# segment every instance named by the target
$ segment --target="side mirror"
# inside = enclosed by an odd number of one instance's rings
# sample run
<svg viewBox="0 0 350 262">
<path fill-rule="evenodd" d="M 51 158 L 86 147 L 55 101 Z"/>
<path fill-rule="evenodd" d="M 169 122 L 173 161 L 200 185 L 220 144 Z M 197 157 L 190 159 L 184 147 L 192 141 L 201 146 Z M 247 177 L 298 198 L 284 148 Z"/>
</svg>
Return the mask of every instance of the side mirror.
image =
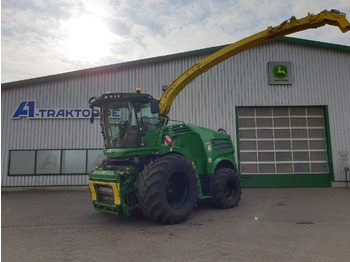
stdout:
<svg viewBox="0 0 350 262">
<path fill-rule="evenodd" d="M 154 114 L 158 114 L 159 112 L 159 102 L 156 100 L 152 100 L 151 103 L 151 113 Z"/>
<path fill-rule="evenodd" d="M 99 112 L 93 112 L 95 111 L 94 108 L 92 108 L 90 121 L 91 125 L 94 121 L 94 118 L 99 116 L 100 115 Z"/>
<path fill-rule="evenodd" d="M 94 122 L 94 118 L 95 116 L 93 112 L 93 109 L 91 113 L 90 123 L 92 124 Z"/>
</svg>

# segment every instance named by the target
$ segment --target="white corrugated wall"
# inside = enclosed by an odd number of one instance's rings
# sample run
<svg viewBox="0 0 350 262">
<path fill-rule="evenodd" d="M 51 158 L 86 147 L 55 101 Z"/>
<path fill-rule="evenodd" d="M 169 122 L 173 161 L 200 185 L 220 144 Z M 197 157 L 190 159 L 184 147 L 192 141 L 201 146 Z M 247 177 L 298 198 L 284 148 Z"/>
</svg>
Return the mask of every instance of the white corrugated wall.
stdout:
<svg viewBox="0 0 350 262">
<path fill-rule="evenodd" d="M 190 83 L 188 87 L 182 91 L 173 104 L 170 117 L 214 129 L 223 128 L 231 134 L 236 145 L 235 107 L 240 106 L 317 105 L 328 106 L 335 180 L 344 180 L 343 168 L 338 164 L 338 151 L 350 151 L 350 52 L 316 46 L 299 44 L 282 41 L 275 41 L 242 53 L 220 64 Z M 107 91 L 124 92 L 132 92 L 140 86 L 144 93 L 149 93 L 156 97 L 161 97 L 163 85 L 169 85 L 173 80 L 197 61 L 203 58 L 207 55 L 196 55 L 187 57 L 142 64 L 135 63 L 135 66 L 115 69 L 103 72 L 85 74 L 29 85 L 2 89 L 2 186 L 86 185 L 88 176 L 75 175 L 47 176 L 7 176 L 9 149 L 89 149 L 102 148 L 103 144 L 98 123 L 91 125 L 88 119 L 62 120 L 30 120 L 26 119 L 12 120 L 11 116 L 21 100 L 35 100 L 39 108 L 87 108 L 89 98 Z M 267 65 L 268 61 L 292 61 L 294 70 L 293 85 L 268 85 Z"/>
</svg>

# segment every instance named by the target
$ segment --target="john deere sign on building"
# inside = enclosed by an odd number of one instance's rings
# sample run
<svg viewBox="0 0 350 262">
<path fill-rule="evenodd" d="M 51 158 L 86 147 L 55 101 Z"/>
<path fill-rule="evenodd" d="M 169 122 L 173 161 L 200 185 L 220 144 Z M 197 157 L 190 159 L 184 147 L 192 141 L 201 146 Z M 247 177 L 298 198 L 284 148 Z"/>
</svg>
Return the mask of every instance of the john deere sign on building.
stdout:
<svg viewBox="0 0 350 262">
<path fill-rule="evenodd" d="M 293 73 L 292 62 L 269 62 L 268 65 L 269 83 L 270 85 L 279 84 L 286 84 L 290 85 L 294 82 L 292 81 Z"/>
</svg>

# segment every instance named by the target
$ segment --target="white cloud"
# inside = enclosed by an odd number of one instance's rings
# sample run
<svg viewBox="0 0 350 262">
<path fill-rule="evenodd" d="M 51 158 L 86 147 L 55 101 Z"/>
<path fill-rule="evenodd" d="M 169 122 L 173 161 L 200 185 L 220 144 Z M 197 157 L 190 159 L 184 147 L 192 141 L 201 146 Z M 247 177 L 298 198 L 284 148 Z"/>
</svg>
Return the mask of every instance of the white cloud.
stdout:
<svg viewBox="0 0 350 262">
<path fill-rule="evenodd" d="M 265 29 L 269 26 L 275 26 L 294 15 L 298 18 L 306 16 L 307 12 L 316 13 L 324 9 L 338 9 L 350 15 L 350 2 L 346 0 L 325 0 L 315 1 L 303 0 L 283 1 L 267 0 L 263 1 L 259 0 L 232 1 L 228 0 L 188 0 L 184 1 L 158 0 L 108 0 L 8 0 L 2 0 L 2 82 L 5 82 L 81 69 L 90 67 L 175 53 L 231 43 Z M 75 60 L 71 57 L 67 57 L 67 51 L 64 44 L 68 36 L 67 26 L 68 22 L 83 16 L 90 16 L 106 26 L 109 44 L 109 52 L 98 61 L 92 61 Z M 317 30 L 311 30 L 291 35 L 297 37 L 346 45 L 350 46 L 350 32 L 344 35 L 336 28 L 328 26 Z"/>
</svg>

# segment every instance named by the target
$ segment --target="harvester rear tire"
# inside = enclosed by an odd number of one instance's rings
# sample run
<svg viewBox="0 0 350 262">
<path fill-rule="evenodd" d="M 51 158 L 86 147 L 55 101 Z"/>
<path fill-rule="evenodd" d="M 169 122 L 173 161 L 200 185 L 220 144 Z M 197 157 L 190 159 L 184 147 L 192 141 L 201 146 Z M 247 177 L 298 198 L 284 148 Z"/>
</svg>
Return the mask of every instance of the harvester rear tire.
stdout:
<svg viewBox="0 0 350 262">
<path fill-rule="evenodd" d="M 237 206 L 241 198 L 241 185 L 239 177 L 237 175 L 235 170 L 230 168 L 221 168 L 217 169 L 213 177 L 212 184 L 212 197 L 211 202 L 212 206 L 223 209 L 232 208 Z"/>
<path fill-rule="evenodd" d="M 192 212 L 196 204 L 198 197 L 198 177 L 190 161 L 185 156 L 174 154 L 172 155 L 166 155 L 151 161 L 145 165 L 144 170 L 140 173 L 139 180 L 137 185 L 138 189 L 137 195 L 139 202 L 139 207 L 145 216 L 154 221 L 171 224 L 179 223 L 187 219 L 187 218 Z"/>
</svg>

